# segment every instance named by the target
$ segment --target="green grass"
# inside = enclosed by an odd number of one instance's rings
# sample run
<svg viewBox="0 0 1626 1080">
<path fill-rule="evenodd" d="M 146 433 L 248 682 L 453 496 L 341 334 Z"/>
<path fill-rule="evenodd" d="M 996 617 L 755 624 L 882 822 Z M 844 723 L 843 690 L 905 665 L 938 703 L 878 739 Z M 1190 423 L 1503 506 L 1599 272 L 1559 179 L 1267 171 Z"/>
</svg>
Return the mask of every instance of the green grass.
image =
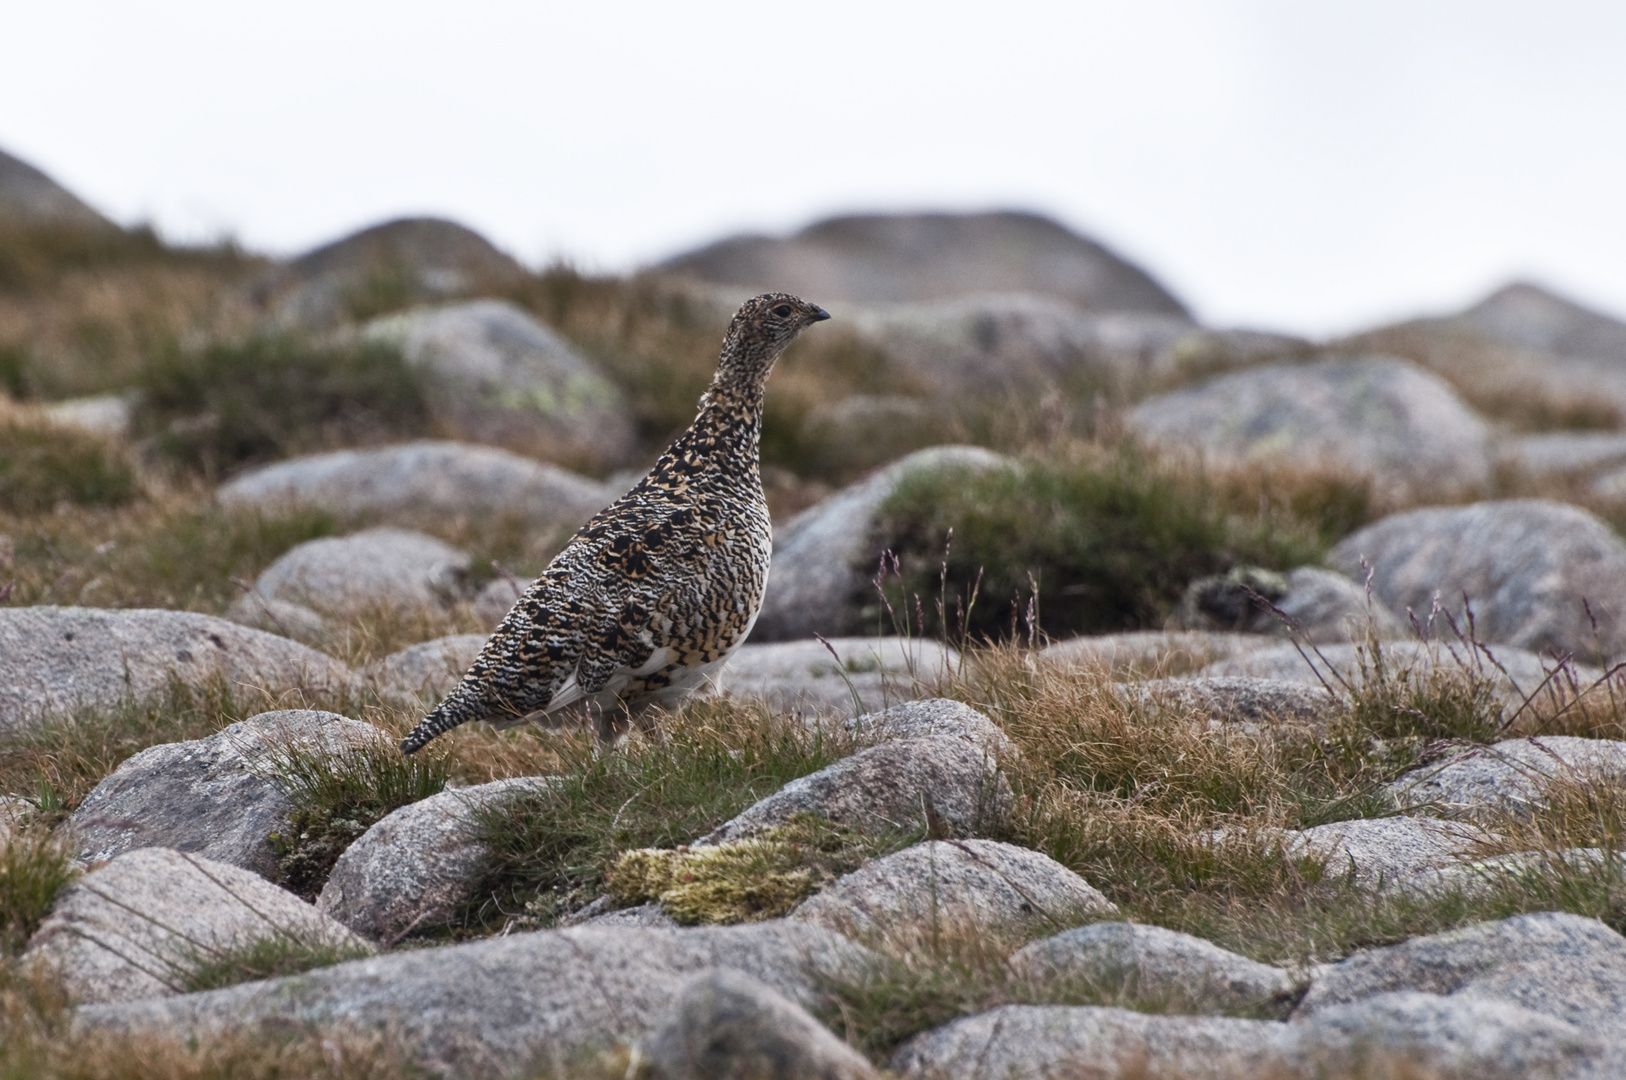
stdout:
<svg viewBox="0 0 1626 1080">
<path fill-rule="evenodd" d="M 429 392 L 425 382 L 394 347 L 374 342 L 321 346 L 289 336 L 258 336 L 194 350 L 171 348 L 153 360 L 141 374 L 135 423 L 167 456 L 214 479 L 244 466 L 311 451 L 424 435 L 429 431 Z"/>
<path fill-rule="evenodd" d="M 10 419 L 0 413 L 0 512 L 20 515 L 43 513 L 62 503 L 93 506 L 118 506 L 135 498 L 139 491 L 135 473 L 119 451 L 107 440 L 80 432 Z"/>
<path fill-rule="evenodd" d="M 445 751 L 432 748 L 409 757 L 401 754 L 393 739 L 385 737 L 340 749 L 302 739 L 275 746 L 268 760 L 272 773 L 285 788 L 293 805 L 289 833 L 272 835 L 272 844 L 279 857 L 280 885 L 311 902 L 318 896 L 337 859 L 365 830 L 395 810 L 443 791 L 451 774 Z"/>
<path fill-rule="evenodd" d="M 304 941 L 279 933 L 257 937 L 227 949 L 197 950 L 196 955 L 184 962 L 178 982 L 181 989 L 188 993 L 218 989 L 249 981 L 286 976 L 369 956 L 371 950 L 338 943 Z"/>
<path fill-rule="evenodd" d="M 1318 561 L 1330 539 L 1316 530 L 1283 527 L 1277 518 L 1226 513 L 1221 495 L 1199 477 L 1174 471 L 1128 445 L 1112 451 L 1027 460 L 1016 469 L 925 471 L 905 478 L 884 505 L 878 538 L 901 559 L 901 579 L 887 588 L 893 606 L 907 610 L 919 596 L 928 608 L 941 599 L 949 603 L 948 629 L 978 638 L 1006 636 L 1025 616 L 1030 597 L 1035 600 L 1036 629 L 1054 637 L 1160 627 L 1192 579 L 1225 571 L 1238 562 L 1279 569 Z M 942 623 L 928 615 L 928 630 L 939 631 Z M 869 609 L 882 618 L 872 595 Z"/>
<path fill-rule="evenodd" d="M 39 926 L 58 894 L 77 875 L 72 866 L 73 847 L 65 837 L 50 830 L 47 822 L 25 822 L 0 825 L 0 963 L 21 950 Z"/>
<path fill-rule="evenodd" d="M 644 848 L 675 848 L 699 837 L 790 781 L 829 765 L 856 749 L 850 737 L 810 729 L 797 719 L 770 715 L 758 707 L 726 701 L 695 703 L 667 725 L 658 739 L 637 739 L 622 752 L 599 755 L 585 736 L 557 736 L 563 761 L 549 790 L 519 794 L 502 806 L 477 812 L 474 824 L 491 854 L 490 870 L 467 917 L 470 924 L 501 924 L 504 917 L 523 913 L 540 925 L 550 925 L 559 917 L 597 898 L 622 852 Z"/>
</svg>

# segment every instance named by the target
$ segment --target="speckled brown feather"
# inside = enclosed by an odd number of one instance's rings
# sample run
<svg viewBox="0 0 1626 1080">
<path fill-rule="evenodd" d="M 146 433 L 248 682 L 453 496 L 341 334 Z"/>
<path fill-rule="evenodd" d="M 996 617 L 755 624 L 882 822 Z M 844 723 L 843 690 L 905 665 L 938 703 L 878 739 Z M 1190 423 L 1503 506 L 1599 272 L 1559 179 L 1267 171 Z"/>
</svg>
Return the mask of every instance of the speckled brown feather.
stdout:
<svg viewBox="0 0 1626 1080">
<path fill-rule="evenodd" d="M 458 686 L 403 739 L 402 750 L 410 754 L 446 730 L 476 719 L 504 726 L 584 701 L 599 719 L 600 737 L 611 738 L 614 718 L 648 703 L 673 700 L 698 687 L 744 641 L 760 607 L 771 555 L 772 530 L 761 484 L 758 456 L 764 385 L 777 358 L 803 328 L 829 317 L 821 308 L 786 294 L 767 294 L 748 301 L 731 322 L 715 376 L 696 417 L 637 485 L 583 526 L 509 612 Z"/>
</svg>

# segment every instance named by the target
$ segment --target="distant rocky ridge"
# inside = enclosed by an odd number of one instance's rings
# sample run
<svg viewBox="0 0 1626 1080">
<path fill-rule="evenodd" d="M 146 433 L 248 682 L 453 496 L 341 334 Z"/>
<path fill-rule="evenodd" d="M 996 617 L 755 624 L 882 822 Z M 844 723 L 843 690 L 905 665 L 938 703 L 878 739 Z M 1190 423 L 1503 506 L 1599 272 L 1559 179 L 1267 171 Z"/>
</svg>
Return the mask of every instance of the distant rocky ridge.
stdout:
<svg viewBox="0 0 1626 1080">
<path fill-rule="evenodd" d="M 97 227 L 111 227 L 112 223 L 41 170 L 0 149 L 0 220 L 11 219 L 35 223 L 47 223 Z"/>
</svg>

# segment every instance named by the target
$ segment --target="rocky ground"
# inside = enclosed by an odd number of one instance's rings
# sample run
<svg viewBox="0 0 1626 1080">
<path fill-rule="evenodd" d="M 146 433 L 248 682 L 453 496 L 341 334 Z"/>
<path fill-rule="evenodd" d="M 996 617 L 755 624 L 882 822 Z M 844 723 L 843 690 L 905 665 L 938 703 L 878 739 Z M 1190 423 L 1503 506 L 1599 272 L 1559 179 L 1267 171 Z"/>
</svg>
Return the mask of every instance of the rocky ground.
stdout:
<svg viewBox="0 0 1626 1080">
<path fill-rule="evenodd" d="M 334 1077 L 1605 1078 L 1626 1075 L 1626 683 L 1626 325 L 1524 284 L 1468 309 L 1329 342 L 1199 325 L 1154 278 L 1094 243 L 1031 215 L 844 217 L 787 238 L 735 237 L 625 280 L 528 269 L 450 221 L 389 222 L 282 264 L 228 249 L 182 250 L 113 225 L 0 156 L 0 1074 L 21 1077 Z M 576 723 L 513 732 L 461 728 L 408 761 L 395 742 L 460 674 L 526 582 L 580 523 L 624 489 L 691 414 L 733 305 L 766 285 L 803 291 L 837 316 L 787 355 L 770 386 L 763 454 L 777 540 L 763 616 L 715 690 L 608 755 Z"/>
</svg>

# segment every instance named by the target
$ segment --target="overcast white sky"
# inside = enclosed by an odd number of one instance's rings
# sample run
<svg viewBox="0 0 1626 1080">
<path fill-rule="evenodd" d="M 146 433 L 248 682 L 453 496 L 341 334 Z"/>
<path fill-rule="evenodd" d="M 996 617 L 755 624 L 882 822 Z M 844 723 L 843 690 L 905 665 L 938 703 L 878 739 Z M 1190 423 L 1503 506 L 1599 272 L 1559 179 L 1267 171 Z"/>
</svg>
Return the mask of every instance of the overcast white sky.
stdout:
<svg viewBox="0 0 1626 1080">
<path fill-rule="evenodd" d="M 787 231 L 827 213 L 860 209 L 1023 207 L 1047 212 L 1142 263 L 1210 322 L 1328 333 L 1404 314 L 1458 307 L 1514 275 L 1533 277 L 1592 304 L 1626 313 L 1626 3 L 1615 0 L 1181 0 L 786 4 L 316 0 L 251 3 L 210 0 L 6 0 L 0 42 L 0 141 L 121 221 L 149 220 L 176 239 L 232 234 L 254 248 L 290 254 L 392 215 L 430 213 L 461 219 L 530 263 L 565 255 L 592 269 L 625 269 L 737 230 Z"/>
</svg>

